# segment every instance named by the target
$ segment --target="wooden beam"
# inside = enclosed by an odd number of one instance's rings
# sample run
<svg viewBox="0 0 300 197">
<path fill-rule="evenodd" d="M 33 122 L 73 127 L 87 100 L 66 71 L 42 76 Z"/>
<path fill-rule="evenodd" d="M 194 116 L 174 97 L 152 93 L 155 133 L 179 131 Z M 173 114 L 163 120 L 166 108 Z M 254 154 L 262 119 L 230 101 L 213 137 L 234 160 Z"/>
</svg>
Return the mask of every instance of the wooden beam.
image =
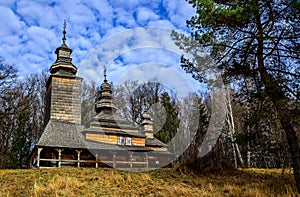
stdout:
<svg viewBox="0 0 300 197">
<path fill-rule="evenodd" d="M 77 166 L 79 169 L 80 165 L 80 153 L 83 151 L 79 150 L 76 150 L 77 154 Z"/>
<path fill-rule="evenodd" d="M 132 162 L 133 164 L 132 157 L 133 153 L 131 152 L 129 153 L 130 157 L 129 155 L 130 164 L 130 168 L 132 168 Z"/>
<path fill-rule="evenodd" d="M 98 154 L 97 152 L 95 156 L 96 158 L 96 166 L 94 167 L 98 168 Z"/>
<path fill-rule="evenodd" d="M 40 166 L 40 154 L 43 148 L 38 148 L 37 161 L 37 168 L 41 167 Z"/>
<path fill-rule="evenodd" d="M 118 164 L 131 164 L 132 162 L 133 166 L 135 164 L 142 164 L 147 165 L 148 163 L 144 161 L 122 161 L 114 160 L 116 161 L 110 160 L 112 161 L 106 160 L 81 160 L 78 162 L 83 163 L 96 163 L 100 164 L 98 163 L 115 164 L 113 163 Z M 79 161 L 77 160 L 67 160 L 61 159 L 61 164 L 66 163 L 76 163 Z M 40 161 L 48 161 L 57 162 L 60 160 L 58 159 L 53 159 L 41 158 Z M 51 167 L 46 167 L 49 168 Z"/>
<path fill-rule="evenodd" d="M 124 164 L 128 164 L 132 163 L 133 164 L 148 164 L 145 162 L 137 162 L 123 161 L 100 161 L 103 163 L 109 163 Z"/>
<path fill-rule="evenodd" d="M 62 167 L 61 166 L 61 157 L 62 149 L 57 149 L 58 153 L 58 168 Z"/>
<path fill-rule="evenodd" d="M 116 156 L 117 152 L 113 152 L 113 168 L 116 168 Z"/>
<path fill-rule="evenodd" d="M 149 168 L 148 153 L 145 153 L 146 167 L 147 168 Z"/>
</svg>

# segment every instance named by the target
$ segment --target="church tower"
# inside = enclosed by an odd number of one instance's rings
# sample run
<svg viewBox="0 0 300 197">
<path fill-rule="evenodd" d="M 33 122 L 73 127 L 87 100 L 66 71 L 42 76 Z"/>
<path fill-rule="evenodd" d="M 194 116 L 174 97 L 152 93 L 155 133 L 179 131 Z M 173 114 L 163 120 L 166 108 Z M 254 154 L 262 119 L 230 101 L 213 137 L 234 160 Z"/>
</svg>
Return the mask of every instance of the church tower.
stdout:
<svg viewBox="0 0 300 197">
<path fill-rule="evenodd" d="M 164 166 L 170 163 L 171 154 L 167 149 L 167 145 L 163 143 L 154 137 L 153 126 L 150 115 L 146 114 L 143 115 L 142 130 L 131 122 L 119 115 L 112 99 L 112 88 L 106 77 L 106 67 L 104 70 L 104 80 L 102 84 L 98 99 L 95 104 L 95 110 L 97 114 L 89 121 L 87 125 L 81 125 L 81 86 L 82 78 L 76 76 L 77 69 L 72 63 L 71 55 L 72 51 L 66 44 L 66 24 L 64 21 L 64 26 L 62 44 L 55 51 L 57 58 L 50 68 L 50 76 L 46 85 L 47 91 L 46 95 L 45 128 L 39 140 L 32 151 L 29 161 L 29 167 L 62 167 L 66 166 L 79 167 L 100 167 L 141 168 L 156 168 Z"/>
<path fill-rule="evenodd" d="M 72 65 L 72 59 L 70 56 L 72 51 L 66 44 L 66 22 L 64 22 L 64 28 L 63 32 L 62 45 L 55 50 L 55 54 L 57 55 L 57 58 L 50 68 L 50 72 L 51 74 L 47 82 L 46 86 L 47 90 L 46 101 L 46 109 L 45 120 L 46 124 L 49 120 L 58 120 L 66 122 L 73 123 L 81 124 L 81 86 L 82 78 L 76 76 L 77 70 L 76 66 Z"/>
</svg>

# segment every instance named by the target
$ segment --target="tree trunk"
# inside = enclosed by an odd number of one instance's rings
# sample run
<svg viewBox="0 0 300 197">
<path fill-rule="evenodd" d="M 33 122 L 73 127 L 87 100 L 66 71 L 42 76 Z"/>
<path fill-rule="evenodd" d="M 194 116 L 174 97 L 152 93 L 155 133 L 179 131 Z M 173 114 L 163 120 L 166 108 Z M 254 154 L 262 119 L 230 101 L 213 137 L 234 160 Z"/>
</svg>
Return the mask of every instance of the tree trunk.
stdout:
<svg viewBox="0 0 300 197">
<path fill-rule="evenodd" d="M 247 140 L 247 167 L 250 168 L 251 166 L 251 151 L 250 142 L 249 135 L 250 137 L 250 132 L 249 123 L 247 126 L 247 137 L 248 135 Z M 249 110 L 247 106 L 247 120 L 249 117 Z"/>
<path fill-rule="evenodd" d="M 267 76 L 267 79 L 263 79 L 266 89 L 267 94 L 271 97 L 273 103 L 276 109 L 280 123 L 286 134 L 287 141 L 288 143 L 292 161 L 292 165 L 294 173 L 294 176 L 298 192 L 299 194 L 300 192 L 300 152 L 298 138 L 295 130 L 293 127 L 292 121 L 291 117 L 290 112 L 287 108 L 288 108 L 288 103 L 283 92 L 280 89 L 277 83 L 268 75 L 266 71 L 265 72 L 264 76 Z"/>
<path fill-rule="evenodd" d="M 235 167 L 237 168 L 237 156 L 242 166 L 244 165 L 244 162 L 242 158 L 238 144 L 234 141 L 236 140 L 234 134 L 235 136 L 235 125 L 233 116 L 233 112 L 231 102 L 231 98 L 230 87 L 226 87 L 227 91 L 226 90 L 227 97 L 228 113 L 228 121 L 227 121 L 229 125 L 230 130 L 230 134 L 233 151 L 235 163 Z"/>
<path fill-rule="evenodd" d="M 258 64 L 259 70 L 261 77 L 266 89 L 266 92 L 271 99 L 276 109 L 281 125 L 286 133 L 287 141 L 289 145 L 290 152 L 292 160 L 292 165 L 294 173 L 294 177 L 296 184 L 298 192 L 299 194 L 300 192 L 300 154 L 298 141 L 298 137 L 296 136 L 296 132 L 292 125 L 292 121 L 288 110 L 287 97 L 286 99 L 283 91 L 282 91 L 276 81 L 273 80 L 272 76 L 269 75 L 265 69 L 263 62 L 263 53 L 260 54 L 262 55 L 258 54 Z M 260 48 L 260 44 L 258 44 L 258 48 Z"/>
<path fill-rule="evenodd" d="M 297 137 L 295 129 L 293 127 L 290 112 L 287 108 L 288 108 L 288 103 L 283 91 L 280 88 L 276 81 L 274 81 L 272 77 L 268 74 L 264 68 L 264 67 L 259 66 L 259 70 L 261 74 L 261 77 L 266 89 L 266 92 L 271 99 L 276 109 L 281 125 L 284 130 L 286 134 L 287 141 L 289 145 L 290 152 L 292 160 L 292 165 L 294 173 L 294 176 L 298 192 L 299 194 L 300 192 L 300 153 L 298 141 L 298 137 Z"/>
<path fill-rule="evenodd" d="M 251 156 L 250 147 L 250 143 L 251 142 L 247 141 L 247 168 L 250 168 L 251 166 Z"/>
<path fill-rule="evenodd" d="M 290 112 L 288 109 L 288 99 L 279 85 L 266 70 L 264 63 L 264 34 L 259 11 L 258 11 L 256 17 L 257 27 L 258 32 L 257 35 L 257 58 L 258 70 L 260 74 L 263 85 L 264 84 L 267 95 L 270 97 L 276 109 L 280 123 L 286 134 L 287 140 L 289 147 L 292 160 L 292 164 L 294 175 L 295 180 L 298 193 L 300 193 L 300 152 L 299 148 L 298 139 L 295 129 L 293 127 Z M 257 2 L 255 6 L 257 11 L 259 6 Z"/>
</svg>

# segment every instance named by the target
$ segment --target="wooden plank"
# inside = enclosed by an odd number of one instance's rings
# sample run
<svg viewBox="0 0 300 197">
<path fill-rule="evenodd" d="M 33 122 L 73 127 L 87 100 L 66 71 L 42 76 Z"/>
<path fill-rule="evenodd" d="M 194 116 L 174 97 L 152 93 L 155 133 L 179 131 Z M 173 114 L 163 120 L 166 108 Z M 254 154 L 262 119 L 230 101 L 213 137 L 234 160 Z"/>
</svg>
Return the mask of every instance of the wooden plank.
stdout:
<svg viewBox="0 0 300 197">
<path fill-rule="evenodd" d="M 117 144 L 118 138 L 118 136 L 114 135 L 97 134 L 92 133 L 86 133 L 86 139 L 94 141 L 107 143 L 112 144 Z"/>
<path fill-rule="evenodd" d="M 167 151 L 167 148 L 165 148 L 163 147 L 164 148 L 159 147 L 161 148 L 155 147 L 148 147 L 152 150 L 159 151 Z"/>
<path fill-rule="evenodd" d="M 96 128 L 101 129 L 105 131 L 122 131 L 130 133 L 136 133 L 140 132 L 136 129 L 127 129 L 113 128 L 99 126 L 91 125 L 90 129 L 91 128 Z"/>
<path fill-rule="evenodd" d="M 143 138 L 138 138 L 134 137 L 133 139 L 132 137 L 132 145 L 143 146 L 145 146 L 145 139 Z"/>
<path fill-rule="evenodd" d="M 60 161 L 57 159 L 40 159 L 40 161 Z"/>
<path fill-rule="evenodd" d="M 97 163 L 95 162 L 102 163 L 114 163 L 114 161 L 100 160 L 94 161 L 96 160 L 61 160 L 61 164 L 74 163 L 74 164 L 78 162 L 83 163 Z M 136 164 L 147 164 L 147 162 L 135 161 L 117 161 L 116 159 L 115 163 L 120 164 L 131 164 L 129 163 Z M 39 159 L 42 161 L 49 161 L 56 162 L 60 160 L 56 159 Z M 45 166 L 44 168 L 46 168 Z"/>
</svg>

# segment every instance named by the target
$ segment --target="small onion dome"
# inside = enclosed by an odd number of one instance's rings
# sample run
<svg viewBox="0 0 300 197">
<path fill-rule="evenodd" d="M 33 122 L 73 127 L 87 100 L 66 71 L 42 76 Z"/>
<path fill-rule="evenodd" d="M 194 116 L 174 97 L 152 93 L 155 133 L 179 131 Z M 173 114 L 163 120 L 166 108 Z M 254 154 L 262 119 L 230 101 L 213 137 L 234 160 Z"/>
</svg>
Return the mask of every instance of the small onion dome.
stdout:
<svg viewBox="0 0 300 197">
<path fill-rule="evenodd" d="M 151 121 L 151 117 L 148 113 L 144 112 L 146 113 L 143 113 L 142 118 L 143 118 L 142 125 L 150 125 L 148 124 L 152 125 L 154 123 Z"/>
<path fill-rule="evenodd" d="M 145 112 L 145 114 L 144 112 L 142 116 L 144 120 L 145 119 L 151 120 L 151 116 L 149 114 Z"/>
<path fill-rule="evenodd" d="M 147 113 L 143 113 L 142 118 L 143 116 L 143 120 L 141 126 L 142 124 L 142 131 L 147 137 L 148 138 L 152 139 L 154 138 L 153 123 L 151 120 L 151 116 Z"/>
<path fill-rule="evenodd" d="M 101 86 L 101 90 L 103 91 L 104 90 L 111 90 L 111 85 L 107 82 L 103 82 Z"/>
</svg>

